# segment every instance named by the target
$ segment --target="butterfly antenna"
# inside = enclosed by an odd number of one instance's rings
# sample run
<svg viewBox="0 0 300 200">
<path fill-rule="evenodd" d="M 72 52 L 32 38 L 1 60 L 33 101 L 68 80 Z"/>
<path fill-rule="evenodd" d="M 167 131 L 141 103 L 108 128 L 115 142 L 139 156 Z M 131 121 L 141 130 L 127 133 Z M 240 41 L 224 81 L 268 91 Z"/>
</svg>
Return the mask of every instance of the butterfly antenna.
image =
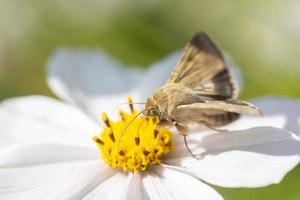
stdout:
<svg viewBox="0 0 300 200">
<path fill-rule="evenodd" d="M 126 104 L 127 105 L 131 105 L 136 104 L 140 105 L 144 105 L 147 103 L 141 102 L 123 102 L 125 103 L 121 103 L 117 105 L 113 108 L 113 111 L 117 111 L 115 110 L 117 109 L 121 106 Z"/>
<path fill-rule="evenodd" d="M 127 125 L 123 130 L 120 135 L 118 139 L 117 145 L 117 147 L 123 135 L 128 128 L 129 126 L 130 128 L 130 126 L 137 118 L 137 117 L 143 113 L 143 110 L 139 112 Z"/>
<path fill-rule="evenodd" d="M 183 138 L 184 136 L 184 142 L 186 147 L 188 151 L 191 156 L 197 159 L 199 159 L 191 150 L 189 147 L 188 142 L 187 144 L 187 140 L 186 137 L 188 137 L 184 135 Z"/>
</svg>

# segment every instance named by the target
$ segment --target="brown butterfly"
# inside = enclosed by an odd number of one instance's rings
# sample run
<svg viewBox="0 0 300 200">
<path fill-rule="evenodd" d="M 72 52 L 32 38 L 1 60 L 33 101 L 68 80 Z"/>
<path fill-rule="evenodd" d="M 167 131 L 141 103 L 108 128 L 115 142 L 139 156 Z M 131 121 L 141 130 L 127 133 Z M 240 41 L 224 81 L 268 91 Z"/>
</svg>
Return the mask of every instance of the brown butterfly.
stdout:
<svg viewBox="0 0 300 200">
<path fill-rule="evenodd" d="M 186 46 L 180 59 L 174 70 L 165 84 L 156 90 L 151 98 L 148 98 L 143 112 L 144 115 L 151 117 L 155 116 L 159 118 L 158 126 L 169 127 L 174 125 L 182 136 L 187 136 L 188 132 L 188 125 L 194 123 L 205 126 L 214 130 L 218 130 L 217 128 L 231 123 L 239 119 L 241 114 L 262 115 L 261 111 L 256 107 L 246 101 L 237 100 L 238 91 L 235 82 L 232 78 L 221 53 L 218 49 L 205 33 L 197 33 Z"/>
</svg>

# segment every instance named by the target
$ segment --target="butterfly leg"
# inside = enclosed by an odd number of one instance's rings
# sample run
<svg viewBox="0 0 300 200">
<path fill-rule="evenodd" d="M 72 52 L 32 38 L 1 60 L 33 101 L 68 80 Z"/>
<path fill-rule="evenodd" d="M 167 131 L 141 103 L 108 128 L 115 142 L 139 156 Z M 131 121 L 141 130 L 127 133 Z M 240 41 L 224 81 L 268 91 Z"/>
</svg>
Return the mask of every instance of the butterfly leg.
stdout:
<svg viewBox="0 0 300 200">
<path fill-rule="evenodd" d="M 178 131 L 180 135 L 187 136 L 189 131 L 187 127 L 182 124 L 175 121 L 173 121 L 173 124 L 174 126 Z"/>
<path fill-rule="evenodd" d="M 187 136 L 189 131 L 187 127 L 182 124 L 179 123 L 174 120 L 173 119 L 173 124 L 176 128 L 178 130 L 179 134 L 183 136 L 185 145 L 187 150 L 191 156 L 197 159 L 200 159 L 197 157 L 198 156 L 194 154 L 189 147 L 188 143 L 187 142 Z"/>
<path fill-rule="evenodd" d="M 198 156 L 193 153 L 189 147 L 188 143 L 187 142 L 187 138 L 186 137 L 188 136 L 184 135 L 183 134 L 184 140 L 184 141 L 186 148 L 191 156 L 195 158 L 196 159 L 200 159 Z"/>
</svg>

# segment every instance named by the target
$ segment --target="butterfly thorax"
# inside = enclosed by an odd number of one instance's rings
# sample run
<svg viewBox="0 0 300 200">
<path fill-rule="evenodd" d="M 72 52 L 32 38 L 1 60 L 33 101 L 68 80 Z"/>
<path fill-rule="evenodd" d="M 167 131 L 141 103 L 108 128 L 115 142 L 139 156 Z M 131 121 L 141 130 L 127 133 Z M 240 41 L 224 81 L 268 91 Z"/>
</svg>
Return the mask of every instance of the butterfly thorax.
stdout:
<svg viewBox="0 0 300 200">
<path fill-rule="evenodd" d="M 156 107 L 159 111 L 161 115 L 162 116 L 166 116 L 163 118 L 165 118 L 172 113 L 173 109 L 180 105 L 184 105 L 196 102 L 202 102 L 202 101 L 201 97 L 193 92 L 191 89 L 176 83 L 172 83 L 170 84 L 166 84 L 161 87 L 155 91 L 153 97 L 149 101 L 149 105 L 152 104 L 152 107 Z M 147 103 L 146 106 L 147 108 Z"/>
</svg>

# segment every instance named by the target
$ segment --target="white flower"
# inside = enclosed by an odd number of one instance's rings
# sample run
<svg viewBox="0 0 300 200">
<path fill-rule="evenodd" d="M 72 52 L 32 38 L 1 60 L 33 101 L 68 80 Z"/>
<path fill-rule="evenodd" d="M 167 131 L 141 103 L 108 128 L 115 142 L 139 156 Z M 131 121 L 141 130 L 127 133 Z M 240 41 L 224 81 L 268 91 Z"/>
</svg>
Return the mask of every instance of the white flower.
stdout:
<svg viewBox="0 0 300 200">
<path fill-rule="evenodd" d="M 123 69 L 120 65 L 100 52 L 76 51 L 60 50 L 51 58 L 48 70 L 48 82 L 53 92 L 68 103 L 63 103 L 57 100 L 40 96 L 33 96 L 10 99 L 3 102 L 0 106 L 0 199 L 138 199 L 223 199 L 218 193 L 204 182 L 225 187 L 260 187 L 280 182 L 286 174 L 299 163 L 300 144 L 298 138 L 293 134 L 280 128 L 297 131 L 299 127 L 299 114 L 296 121 L 290 114 L 288 109 L 276 112 L 272 107 L 274 103 L 281 104 L 282 100 L 274 98 L 263 98 L 257 101 L 259 106 L 267 113 L 265 118 L 242 117 L 241 121 L 229 126 L 230 130 L 239 130 L 225 133 L 199 132 L 194 132 L 189 135 L 188 140 L 193 152 L 201 154 L 201 159 L 197 160 L 191 157 L 187 152 L 181 137 L 174 133 L 173 140 L 174 151 L 161 158 L 161 164 L 153 165 L 143 172 L 135 174 L 131 173 L 124 173 L 120 170 L 110 168 L 101 160 L 99 150 L 95 142 L 91 138 L 102 130 L 98 125 L 100 114 L 105 110 L 110 116 L 117 112 L 113 110 L 130 95 L 136 100 L 140 100 L 151 94 L 153 90 L 163 83 L 175 64 L 178 57 L 177 53 L 158 63 L 147 71 Z M 286 100 L 283 105 L 289 106 L 290 101 Z M 296 129 L 289 121 L 298 125 Z"/>
</svg>

